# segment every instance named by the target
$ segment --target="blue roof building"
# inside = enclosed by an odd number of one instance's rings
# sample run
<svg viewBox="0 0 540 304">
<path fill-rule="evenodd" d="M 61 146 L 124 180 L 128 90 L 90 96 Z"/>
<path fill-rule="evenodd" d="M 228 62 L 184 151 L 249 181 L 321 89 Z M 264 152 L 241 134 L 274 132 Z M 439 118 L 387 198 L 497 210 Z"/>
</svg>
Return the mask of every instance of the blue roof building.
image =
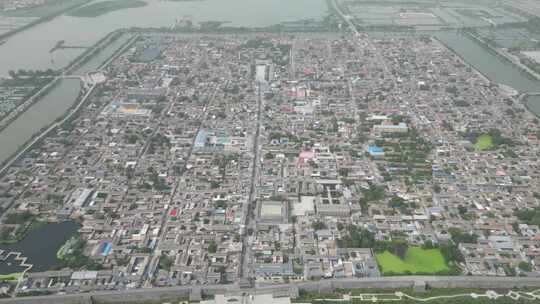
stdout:
<svg viewBox="0 0 540 304">
<path fill-rule="evenodd" d="M 384 155 L 384 151 L 383 148 L 379 147 L 375 145 L 369 145 L 367 151 L 368 149 L 368 153 L 372 156 L 379 156 Z"/>
<path fill-rule="evenodd" d="M 207 140 L 208 135 L 205 130 L 200 130 L 197 135 L 196 137 L 194 146 L 197 148 L 201 148 L 205 147 Z"/>
</svg>

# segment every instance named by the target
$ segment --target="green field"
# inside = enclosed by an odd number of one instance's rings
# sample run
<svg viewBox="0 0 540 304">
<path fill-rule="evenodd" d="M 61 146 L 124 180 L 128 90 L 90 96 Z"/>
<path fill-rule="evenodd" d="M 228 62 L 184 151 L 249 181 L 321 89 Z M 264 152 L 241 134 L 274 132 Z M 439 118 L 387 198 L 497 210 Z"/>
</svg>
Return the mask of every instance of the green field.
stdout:
<svg viewBox="0 0 540 304">
<path fill-rule="evenodd" d="M 376 254 L 376 259 L 383 274 L 392 273 L 398 274 L 407 272 L 414 273 L 435 273 L 449 270 L 449 269 L 439 249 L 429 249 L 425 250 L 419 247 L 409 247 L 405 256 L 405 259 L 401 259 L 397 256 L 387 251 Z"/>
<path fill-rule="evenodd" d="M 489 149 L 493 146 L 493 139 L 491 135 L 484 134 L 477 138 L 476 142 L 474 146 L 476 150 L 481 151 Z"/>
<path fill-rule="evenodd" d="M 0 281 L 15 281 L 19 279 L 22 274 L 23 273 L 12 273 L 10 274 L 0 275 Z"/>
<path fill-rule="evenodd" d="M 111 0 L 107 1 L 99 2 L 81 7 L 67 14 L 71 16 L 82 17 L 97 17 L 110 12 L 123 9 L 141 7 L 148 5 L 145 1 L 137 0 Z"/>
</svg>

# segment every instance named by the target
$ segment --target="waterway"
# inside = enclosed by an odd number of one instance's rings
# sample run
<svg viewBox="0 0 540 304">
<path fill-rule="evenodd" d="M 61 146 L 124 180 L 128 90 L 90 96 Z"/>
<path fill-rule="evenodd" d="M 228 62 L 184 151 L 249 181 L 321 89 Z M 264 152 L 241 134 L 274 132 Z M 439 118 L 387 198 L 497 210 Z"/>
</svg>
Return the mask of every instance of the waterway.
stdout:
<svg viewBox="0 0 540 304">
<path fill-rule="evenodd" d="M 23 257 L 27 257 L 27 263 L 33 264 L 31 271 L 36 272 L 48 270 L 60 264 L 55 254 L 66 241 L 73 236 L 80 227 L 78 223 L 71 221 L 57 223 L 50 223 L 29 232 L 23 240 L 15 244 L 9 245 L 0 245 L 0 249 L 10 252 L 10 251 L 21 252 Z M 10 257 L 4 261 L 0 261 L 0 274 L 6 274 L 24 271 L 24 268 L 19 266 L 19 262 Z"/>
<path fill-rule="evenodd" d="M 0 163 L 8 158 L 35 135 L 40 129 L 49 125 L 56 119 L 62 116 L 74 103 L 81 89 L 81 84 L 79 80 L 75 79 L 64 79 L 58 86 L 54 88 L 43 98 L 37 102 L 0 133 Z M 133 36 L 130 34 L 124 34 L 108 45 L 88 61 L 71 73 L 74 75 L 84 75 L 89 72 L 96 70 Z"/>
<path fill-rule="evenodd" d="M 48 126 L 55 120 L 63 115 L 74 103 L 81 89 L 80 81 L 77 79 L 64 79 L 46 95 L 18 117 L 0 133 L 0 162 L 6 160 L 43 128 Z"/>
<path fill-rule="evenodd" d="M 94 55 L 91 59 L 71 73 L 74 75 L 85 75 L 86 73 L 94 71 L 101 67 L 107 60 L 113 56 L 114 52 L 118 50 L 133 37 L 131 34 L 123 34 L 114 41 L 110 43 L 103 49 L 98 53 Z"/>
<path fill-rule="evenodd" d="M 64 67 L 84 50 L 64 49 L 50 53 L 49 51 L 59 40 L 65 40 L 66 45 L 90 46 L 110 32 L 117 29 L 133 27 L 172 27 L 177 20 L 190 19 L 195 24 L 202 21 L 223 21 L 232 26 L 245 26 L 250 27 L 267 26 L 287 21 L 293 21 L 312 18 L 319 19 L 327 14 L 326 0 L 231 0 L 173 1 L 147 0 L 148 5 L 144 7 L 126 9 L 112 12 L 93 18 L 73 17 L 64 15 L 10 37 L 6 43 L 0 47 L 0 75 L 7 75 L 9 70 L 59 68 Z"/>
<path fill-rule="evenodd" d="M 325 0 L 227 0 L 226 4 L 221 0 L 189 1 L 173 1 L 147 0 L 148 6 L 111 12 L 95 18 L 61 16 L 11 37 L 0 48 L 0 76 L 8 74 L 9 70 L 30 69 L 34 70 L 51 68 L 58 69 L 65 67 L 84 51 L 83 49 L 60 49 L 50 54 L 50 50 L 59 40 L 64 40 L 66 45 L 91 46 L 113 30 L 131 27 L 171 27 L 178 19 L 190 19 L 194 22 L 216 20 L 229 22 L 228 25 L 239 26 L 267 26 L 282 22 L 313 18 L 319 19 L 326 15 L 327 9 Z M 42 128 L 49 125 L 56 119 L 64 114 L 73 104 L 80 90 L 80 83 L 76 80 L 65 80 L 44 98 L 38 102 L 0 133 L 0 162 L 5 160 Z M 80 75 L 96 69 L 107 59 L 128 39 L 130 35 L 124 35 L 104 49 L 88 62 L 76 70 L 73 74 Z"/>
<path fill-rule="evenodd" d="M 451 48 L 472 66 L 494 82 L 502 84 L 508 85 L 522 93 L 527 92 L 540 92 L 540 81 L 536 79 L 510 62 L 502 58 L 494 52 L 479 44 L 467 36 L 453 32 L 443 32 L 435 34 L 438 39 Z M 540 97 L 532 97 L 527 100 L 527 105 L 530 110 L 538 116 L 540 116 Z"/>
<path fill-rule="evenodd" d="M 528 98 L 527 96 L 526 102 L 528 109 L 535 114 L 540 117 L 540 96 L 529 96 Z"/>
</svg>

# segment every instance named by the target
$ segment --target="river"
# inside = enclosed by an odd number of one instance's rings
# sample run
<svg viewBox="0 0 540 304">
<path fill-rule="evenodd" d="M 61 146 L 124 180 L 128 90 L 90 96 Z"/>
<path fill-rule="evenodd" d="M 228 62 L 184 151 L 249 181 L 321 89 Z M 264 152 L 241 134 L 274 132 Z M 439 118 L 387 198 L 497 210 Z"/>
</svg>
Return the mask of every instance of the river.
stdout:
<svg viewBox="0 0 540 304">
<path fill-rule="evenodd" d="M 525 72 L 510 62 L 502 58 L 494 52 L 479 44 L 467 36 L 453 32 L 438 33 L 436 37 L 445 44 L 450 47 L 472 66 L 494 82 L 502 84 L 508 85 L 522 93 L 529 92 L 540 92 L 540 81 Z M 527 105 L 530 111 L 540 117 L 540 96 L 534 96 L 527 99 Z"/>
<path fill-rule="evenodd" d="M 7 42 L 0 46 L 0 75 L 7 75 L 9 70 L 60 68 L 65 67 L 84 51 L 83 49 L 60 49 L 50 54 L 51 49 L 59 40 L 65 40 L 65 45 L 78 46 L 91 46 L 113 30 L 130 27 L 168 27 L 173 25 L 177 19 L 190 18 L 194 22 L 215 20 L 231 22 L 227 25 L 242 26 L 267 26 L 282 22 L 311 18 L 321 18 L 326 15 L 327 8 L 325 0 L 227 0 L 225 5 L 223 0 L 189 1 L 171 1 L 147 0 L 148 6 L 111 12 L 95 18 L 61 16 L 50 21 L 29 29 L 9 38 Z M 81 87 L 78 80 L 64 80 L 61 84 L 14 121 L 11 125 L 0 133 L 0 162 L 5 160 L 16 151 L 36 133 L 62 115 L 72 106 Z M 126 34 L 114 42 L 73 73 L 79 75 L 97 68 L 117 49 L 129 38 Z"/>
<path fill-rule="evenodd" d="M 9 70 L 28 69 L 43 69 L 50 68 L 57 69 L 65 66 L 84 50 L 78 49 L 64 49 L 49 53 L 50 49 L 60 40 L 65 40 L 66 45 L 90 46 L 110 32 L 116 29 L 134 27 L 171 27 L 177 19 L 190 18 L 194 23 L 202 21 L 226 21 L 229 26 L 267 26 L 287 21 L 293 21 L 311 18 L 320 18 L 326 15 L 327 9 L 325 0 L 218 0 L 193 1 L 172 1 L 146 0 L 148 5 L 144 7 L 126 9 L 112 12 L 93 18 L 61 16 L 50 21 L 29 29 L 9 38 L 5 44 L 0 47 L 0 75 L 7 75 Z"/>
<path fill-rule="evenodd" d="M 482 46 L 467 36 L 453 32 L 446 32 L 444 33 L 438 33 L 436 37 L 450 47 L 470 64 L 494 82 L 500 83 L 508 85 L 521 92 L 535 92 L 540 91 L 540 82 L 532 77 L 510 62 L 503 59 L 493 52 Z"/>
<path fill-rule="evenodd" d="M 3 130 L 0 133 L 0 162 L 5 160 L 17 151 L 21 146 L 32 138 L 41 129 L 50 125 L 56 119 L 62 116 L 74 103 L 80 91 L 80 81 L 77 79 L 64 79 L 46 95 L 23 113 Z"/>
<path fill-rule="evenodd" d="M 85 75 L 85 74 L 96 70 L 102 66 L 106 61 L 112 57 L 114 53 L 118 50 L 134 36 L 126 33 L 122 35 L 112 42 L 110 43 L 103 49 L 92 57 L 84 64 L 71 73 L 74 75 Z"/>
<path fill-rule="evenodd" d="M 78 223 L 69 221 L 58 223 L 50 223 L 29 232 L 23 240 L 15 244 L 9 245 L 0 245 L 0 249 L 8 252 L 12 251 L 17 252 L 21 252 L 23 257 L 27 257 L 27 263 L 33 264 L 31 271 L 45 271 L 50 269 L 58 264 L 56 253 L 65 242 L 74 235 L 80 226 Z M 12 256 L 5 261 L 0 261 L 0 274 L 6 274 L 20 272 L 24 270 L 19 264 Z"/>
</svg>

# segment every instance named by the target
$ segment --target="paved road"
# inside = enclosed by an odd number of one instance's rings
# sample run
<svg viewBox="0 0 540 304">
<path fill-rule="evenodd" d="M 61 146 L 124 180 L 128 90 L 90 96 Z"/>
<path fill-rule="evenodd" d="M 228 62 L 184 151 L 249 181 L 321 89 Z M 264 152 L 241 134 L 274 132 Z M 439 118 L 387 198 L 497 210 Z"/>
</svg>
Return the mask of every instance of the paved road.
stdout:
<svg viewBox="0 0 540 304">
<path fill-rule="evenodd" d="M 244 292 L 248 294 L 261 293 L 281 292 L 297 288 L 301 290 L 315 291 L 319 290 L 330 291 L 339 288 L 351 289 L 367 287 L 394 290 L 412 286 L 416 282 L 426 283 L 430 286 L 438 288 L 471 288 L 494 289 L 511 289 L 519 287 L 540 287 L 540 278 L 516 277 L 492 277 L 470 276 L 399 276 L 393 277 L 346 279 L 334 279 L 315 282 L 307 282 L 273 285 L 260 286 L 250 289 L 240 289 L 237 284 L 215 285 L 208 285 L 200 286 L 204 294 L 237 293 Z M 81 299 L 92 299 L 96 301 L 108 299 L 122 299 L 121 303 L 127 303 L 142 298 L 147 299 L 151 297 L 157 300 L 164 296 L 187 296 L 194 287 L 190 286 L 177 286 L 171 287 L 114 291 L 105 291 L 71 295 L 58 295 L 18 298 L 1 299 L 0 303 L 50 304 L 77 303 L 82 303 Z"/>
<path fill-rule="evenodd" d="M 359 33 L 356 27 L 352 21 L 351 20 L 351 16 L 344 14 L 337 2 L 339 0 L 330 0 L 330 2 L 333 8 L 338 14 L 341 19 L 346 22 L 350 29 L 355 35 L 359 35 Z"/>
<path fill-rule="evenodd" d="M 249 235 L 248 231 L 253 231 L 253 235 L 256 235 L 255 215 L 253 211 L 256 204 L 256 183 L 260 165 L 260 142 L 259 144 L 262 112 L 262 88 L 260 87 L 266 84 L 258 84 L 257 120 L 256 129 L 253 142 L 253 160 L 250 191 L 247 204 L 244 215 L 246 216 L 244 234 L 242 240 L 242 252 L 239 270 L 240 278 L 249 279 L 252 275 L 254 270 L 253 259 L 253 255 L 251 251 L 252 241 L 253 237 Z"/>
<path fill-rule="evenodd" d="M 219 89 L 219 85 L 213 85 L 215 86 L 207 91 L 212 91 L 207 96 L 204 109 L 201 115 L 203 118 L 200 122 L 195 133 L 195 135 L 192 140 L 190 148 L 185 158 L 182 170 L 181 176 L 178 176 L 169 199 L 168 205 L 172 206 L 178 190 L 181 184 L 182 178 L 181 178 L 185 173 L 190 159 L 194 151 L 197 134 L 201 131 L 209 117 L 208 109 L 215 96 Z M 146 276 L 145 287 L 151 287 L 151 279 L 155 276 L 159 263 L 160 256 L 155 255 L 155 250 L 152 254 L 152 260 L 146 272 Z M 165 227 L 167 223 L 167 210 L 162 214 L 160 230 L 160 234 L 158 237 L 158 242 L 155 248 L 159 248 L 161 241 L 166 237 L 166 231 Z M 226 87 L 230 84 L 227 80 L 225 87 Z M 164 114 L 167 110 L 165 107 Z"/>
</svg>

